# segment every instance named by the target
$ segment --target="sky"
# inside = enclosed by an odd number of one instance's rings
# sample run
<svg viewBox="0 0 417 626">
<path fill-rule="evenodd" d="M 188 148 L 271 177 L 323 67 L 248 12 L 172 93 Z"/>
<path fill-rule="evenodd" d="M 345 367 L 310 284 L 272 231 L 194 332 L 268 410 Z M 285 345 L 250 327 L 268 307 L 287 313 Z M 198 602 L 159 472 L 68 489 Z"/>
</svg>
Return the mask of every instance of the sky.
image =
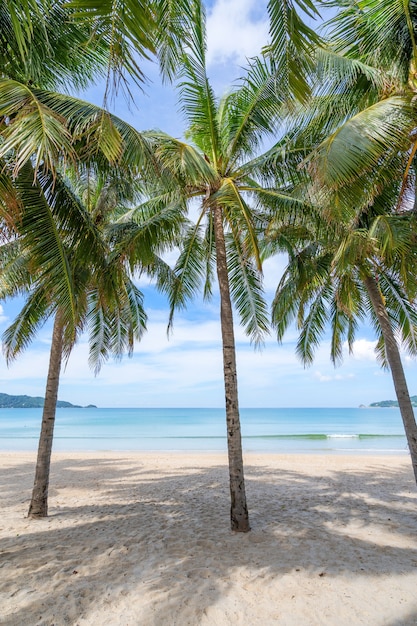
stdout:
<svg viewBox="0 0 417 626">
<path fill-rule="evenodd" d="M 100 407 L 222 407 L 224 403 L 222 359 L 218 298 L 210 302 L 195 301 L 187 310 L 176 315 L 173 334 L 168 339 L 166 330 L 168 314 L 167 302 L 150 286 L 141 282 L 148 318 L 148 330 L 144 338 L 136 347 L 132 358 L 125 357 L 119 362 L 109 360 L 96 378 L 89 368 L 87 338 L 83 337 L 73 351 L 61 377 L 59 398 L 80 405 L 94 404 Z M 282 344 L 278 344 L 273 334 L 268 337 L 262 350 L 254 350 L 235 319 L 240 407 L 353 407 L 395 397 L 390 374 L 379 367 L 374 354 L 375 338 L 370 328 L 365 325 L 358 332 L 352 356 L 346 352 L 343 364 L 335 369 L 330 361 L 329 334 L 324 337 L 311 367 L 305 369 L 295 355 L 297 332 L 295 328 L 289 330 Z M 246 59 L 259 53 L 268 38 L 268 24 L 265 0 L 211 0 L 208 4 L 208 70 L 215 91 L 220 96 L 241 75 Z M 140 130 L 159 128 L 177 137 L 182 137 L 184 127 L 173 86 L 161 85 L 156 66 L 147 63 L 144 68 L 149 80 L 144 93 L 139 90 L 134 94 L 135 106 L 129 105 L 120 95 L 113 103 L 113 112 Z M 8 367 L 0 355 L 0 393 L 44 396 L 51 337 L 51 324 L 46 324 L 28 350 Z M 267 300 L 271 301 L 286 261 L 282 256 L 267 261 L 264 268 L 264 284 Z M 0 304 L 0 334 L 4 331 L 18 313 L 22 301 L 12 300 Z M 404 354 L 403 360 L 411 394 L 417 393 L 417 364 Z M 104 87 L 97 86 L 82 94 L 84 98 L 101 105 Z"/>
</svg>

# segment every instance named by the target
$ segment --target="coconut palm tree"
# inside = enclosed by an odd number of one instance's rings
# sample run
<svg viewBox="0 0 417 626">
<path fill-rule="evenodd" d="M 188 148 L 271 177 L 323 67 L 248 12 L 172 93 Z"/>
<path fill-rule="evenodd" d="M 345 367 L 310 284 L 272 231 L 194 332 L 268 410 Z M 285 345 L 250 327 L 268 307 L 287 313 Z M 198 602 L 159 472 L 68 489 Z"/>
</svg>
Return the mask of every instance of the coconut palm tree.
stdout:
<svg viewBox="0 0 417 626">
<path fill-rule="evenodd" d="M 104 3 L 39 0 L 10 1 L 4 4 L 0 19 L 0 57 L 3 61 L 0 76 L 0 160 L 2 167 L 0 178 L 0 217 L 2 225 L 19 232 L 20 208 L 27 206 L 16 201 L 13 187 L 16 176 L 31 162 L 35 179 L 39 172 L 58 172 L 66 163 L 76 168 L 80 163 L 106 171 L 110 169 L 134 176 L 138 171 L 145 172 L 147 167 L 155 168 L 154 159 L 140 133 L 103 109 L 68 95 L 67 90 L 87 86 L 93 79 L 107 77 L 107 92 L 127 74 L 139 83 L 145 78 L 138 64 L 141 59 L 157 55 L 163 72 L 168 78 L 172 73 L 179 53 L 191 29 L 190 12 L 193 2 L 168 2 L 157 0 L 139 5 L 133 1 Z M 61 276 L 67 271 L 53 227 L 48 229 L 48 241 L 44 241 L 43 249 L 48 251 L 48 264 Z M 67 291 L 67 302 L 70 306 L 75 296 Z M 69 291 L 72 282 L 68 279 L 66 285 Z M 65 93 L 50 90 L 61 88 Z"/>
<path fill-rule="evenodd" d="M 370 314 L 379 337 L 378 352 L 384 363 L 390 367 L 406 432 L 417 481 L 417 429 L 401 362 L 398 338 L 414 353 L 415 339 L 415 274 L 414 259 L 416 188 L 416 142 L 415 129 L 417 120 L 415 71 L 417 56 L 415 40 L 417 13 L 414 3 L 391 0 L 351 2 L 336 1 L 320 3 L 340 10 L 327 25 L 327 39 L 314 52 L 315 68 L 311 75 L 311 99 L 293 116 L 282 152 L 272 151 L 268 168 L 281 167 L 280 160 L 285 155 L 285 172 L 304 167 L 305 178 L 297 192 L 307 198 L 314 210 L 304 211 L 303 216 L 276 216 L 270 228 L 281 241 L 286 230 L 285 242 L 290 252 L 290 263 L 277 291 L 273 315 L 279 338 L 295 315 L 302 330 L 298 350 L 303 361 L 309 362 L 328 318 L 332 321 L 332 358 L 336 360 L 341 357 L 341 338 L 346 335 L 351 344 L 356 326 L 355 320 Z M 292 241 L 295 225 L 298 231 Z"/>
<path fill-rule="evenodd" d="M 26 303 L 16 319 L 3 335 L 3 349 L 9 362 L 20 354 L 33 339 L 37 331 L 50 317 L 54 318 L 49 365 L 34 485 L 28 517 L 43 517 L 47 515 L 50 464 L 61 363 L 67 359 L 80 333 L 87 330 L 90 338 L 90 363 L 98 373 L 102 363 L 111 354 L 120 358 L 124 351 L 132 353 L 134 341 L 140 339 L 145 329 L 146 321 L 142 294 L 135 286 L 120 255 L 114 254 L 102 234 L 105 219 L 109 219 L 102 210 L 109 188 L 103 187 L 100 195 L 96 196 L 96 212 L 92 215 L 72 191 L 67 181 L 59 177 L 54 179 L 49 175 L 38 175 L 36 185 L 33 185 L 33 172 L 26 167 L 18 177 L 22 203 L 28 203 L 18 236 L 2 246 L 2 272 L 0 278 L 0 294 L 2 298 L 18 293 L 26 295 Z M 44 243 L 44 227 L 40 224 L 47 220 L 59 235 L 61 255 L 68 271 L 60 276 L 55 266 L 44 262 L 44 257 L 37 244 L 40 235 Z M 64 286 L 68 279 L 72 282 L 71 290 Z M 72 296 L 72 302 L 67 302 L 65 298 L 69 292 Z M 35 226 L 31 212 L 36 212 Z M 28 191 L 27 181 L 31 183 L 32 188 Z M 27 180 L 21 180 L 26 172 Z"/>
<path fill-rule="evenodd" d="M 109 352 L 119 355 L 124 348 L 132 348 L 134 337 L 138 338 L 143 330 L 145 318 L 139 293 L 126 272 L 123 250 L 116 253 L 105 245 L 98 226 L 58 173 L 69 164 L 79 172 L 84 167 L 125 178 L 154 165 L 154 160 L 140 134 L 104 110 L 63 93 L 47 90 L 59 87 L 65 89 L 84 87 L 93 78 L 107 76 L 107 92 L 127 74 L 139 83 L 144 77 L 137 60 L 152 55 L 159 55 L 162 70 L 168 77 L 173 70 L 177 53 L 186 39 L 190 24 L 183 30 L 191 3 L 148 2 L 139 7 L 136 2 L 117 3 L 93 4 L 28 0 L 17 4 L 13 0 L 3 7 L 0 23 L 0 55 L 3 61 L 0 79 L 0 120 L 2 173 L 0 183 L 0 200 L 3 237 L 13 240 L 2 249 L 2 292 L 4 296 L 24 290 L 28 297 L 20 316 L 4 335 L 7 360 L 15 357 L 30 342 L 39 326 L 52 315 L 55 321 L 36 476 L 30 512 L 33 517 L 46 515 L 50 459 L 61 360 L 67 357 L 80 331 L 87 325 L 91 326 L 91 358 L 98 368 Z M 136 230 L 136 240 L 146 245 L 150 271 L 159 275 L 164 269 L 164 283 L 169 274 L 161 261 L 153 259 L 149 234 L 156 230 L 142 223 Z M 139 256 L 135 251 L 135 241 L 130 241 L 131 260 L 137 269 Z"/>
<path fill-rule="evenodd" d="M 272 307 L 272 317 L 279 342 L 290 324 L 296 321 L 300 334 L 296 350 L 299 357 L 307 365 L 312 363 L 315 349 L 319 343 L 329 322 L 331 327 L 331 359 L 336 364 L 342 360 L 345 339 L 351 351 L 359 321 L 370 320 L 378 337 L 376 352 L 383 366 L 390 368 L 408 443 L 415 477 L 417 483 L 417 428 L 400 354 L 401 345 L 414 357 L 417 353 L 417 314 L 414 303 L 417 292 L 416 268 L 413 249 L 415 245 L 415 216 L 410 213 L 387 212 L 386 205 L 388 198 L 386 189 L 373 207 L 360 215 L 356 224 L 330 221 L 321 215 L 313 228 L 306 229 L 306 219 L 303 224 L 304 230 L 296 229 L 288 265 L 278 285 Z M 294 223 L 290 228 L 271 224 L 270 236 L 278 241 L 287 228 L 286 241 L 290 239 Z"/>
<path fill-rule="evenodd" d="M 177 279 L 172 282 L 170 326 L 176 309 L 182 307 L 202 286 L 205 298 L 211 298 L 216 275 L 220 298 L 220 308 L 231 502 L 231 528 L 244 533 L 250 529 L 245 492 L 238 397 L 233 304 L 247 333 L 257 346 L 268 331 L 267 307 L 262 294 L 262 268 L 258 237 L 265 222 L 264 213 L 270 206 L 281 202 L 292 206 L 302 204 L 276 187 L 263 185 L 261 148 L 263 139 L 272 138 L 276 130 L 280 112 L 289 92 L 285 85 L 279 90 L 282 67 L 272 72 L 268 62 L 254 58 L 239 85 L 220 100 L 216 98 L 207 75 L 206 64 L 205 17 L 203 7 L 198 7 L 194 15 L 195 30 L 190 38 L 188 53 L 182 57 L 179 78 L 180 104 L 188 124 L 187 141 L 179 141 L 160 132 L 145 133 L 162 172 L 168 172 L 178 188 L 178 213 L 191 206 L 199 207 L 197 220 L 185 230 L 180 247 L 179 257 L 174 270 Z M 168 200 L 172 207 L 173 195 Z"/>
<path fill-rule="evenodd" d="M 417 27 L 417 8 L 415 3 L 396 0 L 383 0 L 377 3 L 366 0 L 352 3 L 338 2 L 332 3 L 340 9 L 329 24 L 332 58 L 322 65 L 325 73 L 332 67 L 333 90 L 332 94 L 333 110 L 339 110 L 339 119 L 333 118 L 321 139 L 306 161 L 315 184 L 315 190 L 320 189 L 328 207 L 327 216 L 329 220 L 340 220 L 352 232 L 377 210 L 379 223 L 397 218 L 409 221 L 408 244 L 400 251 L 403 256 L 401 276 L 408 301 L 414 303 L 415 291 L 410 289 L 414 260 L 415 219 L 413 215 L 416 205 L 417 139 L 415 133 L 417 118 L 415 73 L 417 65 L 416 31 Z M 363 284 L 384 338 L 386 360 L 390 367 L 406 432 L 415 474 L 417 479 L 417 428 L 393 330 L 400 328 L 409 347 L 414 339 L 411 311 L 401 317 L 399 308 L 395 315 L 386 308 L 388 300 L 381 297 L 382 277 L 377 284 L 375 277 L 382 273 L 376 269 L 362 274 Z M 370 267 L 375 258 L 384 260 L 385 266 L 395 260 L 388 253 L 391 244 L 385 243 L 383 250 L 368 260 Z M 348 107 L 343 101 L 348 82 L 355 87 Z M 350 68 L 350 80 L 344 82 L 340 68 Z M 391 229 L 387 227 L 385 234 L 394 242 Z M 404 292 L 398 291 L 399 301 L 404 303 Z M 314 128 L 316 116 L 312 114 L 310 128 Z M 322 107 L 319 101 L 317 111 Z"/>
</svg>

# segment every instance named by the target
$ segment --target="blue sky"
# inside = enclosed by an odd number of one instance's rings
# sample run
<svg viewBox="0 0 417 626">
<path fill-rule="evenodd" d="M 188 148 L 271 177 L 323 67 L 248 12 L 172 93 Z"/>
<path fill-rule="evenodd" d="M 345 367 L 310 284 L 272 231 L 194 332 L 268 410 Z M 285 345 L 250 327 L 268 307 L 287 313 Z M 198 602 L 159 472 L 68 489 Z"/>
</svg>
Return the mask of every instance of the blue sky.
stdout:
<svg viewBox="0 0 417 626">
<path fill-rule="evenodd" d="M 142 283 L 149 320 L 147 335 L 136 348 L 132 358 L 125 358 L 120 362 L 109 361 L 96 378 L 88 368 L 88 348 L 85 337 L 76 346 L 62 375 L 59 398 L 83 405 L 92 403 L 102 407 L 223 407 L 224 399 L 218 302 L 196 302 L 176 318 L 173 334 L 168 341 L 166 332 L 167 308 L 165 300 L 146 284 Z M 346 355 L 343 365 L 335 369 L 330 362 L 328 337 L 324 339 L 310 368 L 305 370 L 295 355 L 296 330 L 289 331 L 282 345 L 278 345 L 273 335 L 268 338 L 262 351 L 255 352 L 236 321 L 237 355 L 240 401 L 241 407 L 301 407 L 356 406 L 395 397 L 390 374 L 381 370 L 373 352 L 375 343 L 372 332 L 366 327 L 359 331 L 352 356 Z M 241 74 L 245 59 L 258 53 L 267 39 L 268 27 L 265 0 L 216 0 L 208 3 L 208 52 L 209 72 L 216 91 L 220 96 Z M 135 92 L 135 105 L 129 105 L 119 96 L 114 104 L 115 113 L 139 129 L 159 128 L 177 137 L 183 136 L 183 124 L 173 87 L 161 85 L 156 67 L 146 63 L 145 70 L 150 80 L 145 93 Z M 3 356 L 0 360 L 0 392 L 15 394 L 43 395 L 48 364 L 51 329 L 49 324 L 44 327 L 31 347 L 7 369 Z M 268 260 L 265 266 L 265 290 L 270 301 L 285 264 L 285 257 Z M 3 303 L 0 312 L 0 333 L 4 330 L 18 312 L 20 303 L 13 301 Z M 416 363 L 404 355 L 404 363 L 411 393 L 417 393 Z M 100 104 L 103 93 L 102 87 L 94 87 L 82 96 Z"/>
</svg>

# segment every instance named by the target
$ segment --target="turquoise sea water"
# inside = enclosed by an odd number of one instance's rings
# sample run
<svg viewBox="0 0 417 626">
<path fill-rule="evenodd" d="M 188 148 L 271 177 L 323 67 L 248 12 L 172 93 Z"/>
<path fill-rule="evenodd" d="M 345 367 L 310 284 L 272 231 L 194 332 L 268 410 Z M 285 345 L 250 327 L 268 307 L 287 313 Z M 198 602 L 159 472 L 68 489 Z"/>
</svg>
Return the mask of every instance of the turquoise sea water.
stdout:
<svg viewBox="0 0 417 626">
<path fill-rule="evenodd" d="M 59 451 L 107 450 L 122 451 L 134 450 L 163 451 L 226 451 L 226 433 L 224 409 L 132 409 L 108 409 L 57 409 L 54 450 Z M 406 453 L 407 447 L 399 409 L 313 408 L 275 409 L 241 409 L 243 447 L 245 451 L 289 453 L 305 452 Z M 36 450 L 41 420 L 41 409 L 0 409 L 0 450 Z"/>
</svg>

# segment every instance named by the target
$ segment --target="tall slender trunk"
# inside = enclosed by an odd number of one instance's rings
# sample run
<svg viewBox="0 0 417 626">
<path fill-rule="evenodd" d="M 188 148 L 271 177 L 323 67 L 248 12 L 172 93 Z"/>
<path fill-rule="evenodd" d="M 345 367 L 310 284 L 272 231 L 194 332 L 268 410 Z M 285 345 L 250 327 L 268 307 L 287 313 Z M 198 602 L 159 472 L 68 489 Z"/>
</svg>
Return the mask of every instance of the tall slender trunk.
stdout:
<svg viewBox="0 0 417 626">
<path fill-rule="evenodd" d="M 61 316 L 58 310 L 55 317 L 50 354 L 49 367 L 46 388 L 41 428 L 38 449 L 35 477 L 31 501 L 28 513 L 28 517 L 33 518 L 39 518 L 46 517 L 48 512 L 48 496 L 50 465 L 56 409 L 58 391 L 63 349 L 63 325 Z"/>
<path fill-rule="evenodd" d="M 220 313 L 223 351 L 223 360 L 226 412 L 227 437 L 231 502 L 231 527 L 233 531 L 246 532 L 250 529 L 245 490 L 240 422 L 238 400 L 236 357 L 232 309 L 227 266 L 225 242 L 221 208 L 216 206 L 214 210 L 214 225 L 216 245 L 216 264 L 220 295 L 221 309 Z"/>
<path fill-rule="evenodd" d="M 388 362 L 390 367 L 393 381 L 407 439 L 416 482 L 417 484 L 417 426 L 405 376 L 401 360 L 399 349 L 394 335 L 384 302 L 376 281 L 373 277 L 368 276 L 363 280 L 380 325 L 383 334 Z"/>
</svg>

